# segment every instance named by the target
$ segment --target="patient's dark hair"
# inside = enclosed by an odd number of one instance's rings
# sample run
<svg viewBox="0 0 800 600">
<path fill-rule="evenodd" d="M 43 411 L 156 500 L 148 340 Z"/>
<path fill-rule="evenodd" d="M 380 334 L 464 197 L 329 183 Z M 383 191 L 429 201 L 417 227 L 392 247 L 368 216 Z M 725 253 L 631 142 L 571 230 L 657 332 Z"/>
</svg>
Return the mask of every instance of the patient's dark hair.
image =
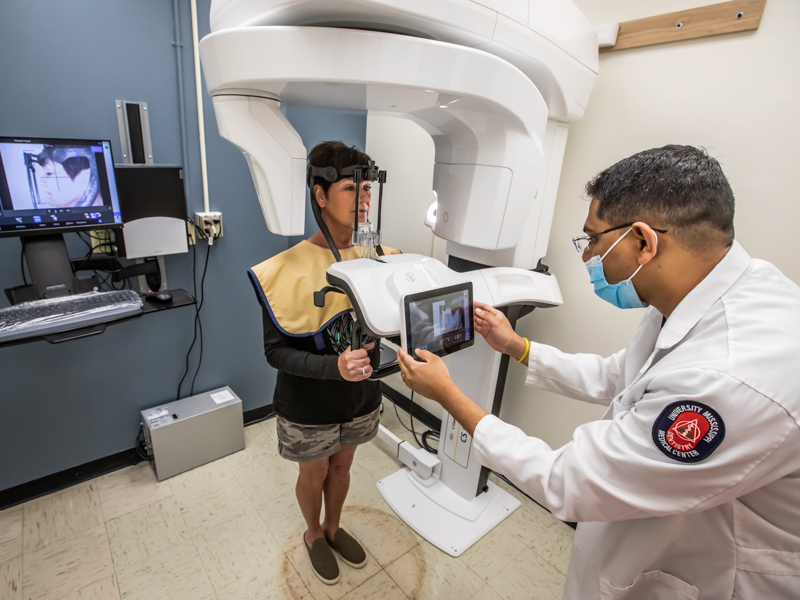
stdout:
<svg viewBox="0 0 800 600">
<path fill-rule="evenodd" d="M 51 147 L 45 147 L 40 153 L 37 158 L 38 163 L 43 166 L 48 160 L 54 163 L 59 162 L 62 166 L 69 177 L 74 181 L 79 173 L 91 167 L 88 157 L 78 156 L 68 158 L 60 162 L 55 160 L 53 156 L 56 149 Z"/>
<path fill-rule="evenodd" d="M 718 161 L 711 157 L 703 150 L 691 146 L 670 145 L 640 152 L 618 162 L 595 176 L 585 187 L 589 196 L 598 200 L 598 217 L 614 226 L 630 222 L 641 221 L 653 227 L 667 229 L 679 244 L 690 250 L 701 252 L 718 245 L 730 245 L 734 237 L 734 195 Z"/>
<path fill-rule="evenodd" d="M 319 144 L 313 148 L 308 157 L 309 165 L 316 167 L 334 167 L 338 172 L 347 167 L 355 165 L 362 165 L 366 166 L 371 159 L 368 155 L 354 147 L 349 146 L 339 141 L 326 141 Z M 312 203 L 314 185 L 320 185 L 326 194 L 332 183 L 319 176 L 315 176 L 309 180 L 309 187 L 312 192 Z M 346 178 L 339 175 L 337 181 Z"/>
</svg>

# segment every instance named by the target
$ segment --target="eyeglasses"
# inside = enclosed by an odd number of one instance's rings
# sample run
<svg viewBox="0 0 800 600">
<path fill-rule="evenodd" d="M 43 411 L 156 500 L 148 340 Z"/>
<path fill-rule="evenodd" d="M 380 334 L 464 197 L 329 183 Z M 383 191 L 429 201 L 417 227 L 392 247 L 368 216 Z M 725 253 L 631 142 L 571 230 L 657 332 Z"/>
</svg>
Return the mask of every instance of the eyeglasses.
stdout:
<svg viewBox="0 0 800 600">
<path fill-rule="evenodd" d="M 629 223 L 610 228 L 604 231 L 594 234 L 572 238 L 572 242 L 574 246 L 579 253 L 583 253 L 594 244 L 601 235 L 617 230 L 632 226 L 634 222 Z M 661 233 L 667 233 L 667 230 L 650 227 L 655 231 Z"/>
</svg>

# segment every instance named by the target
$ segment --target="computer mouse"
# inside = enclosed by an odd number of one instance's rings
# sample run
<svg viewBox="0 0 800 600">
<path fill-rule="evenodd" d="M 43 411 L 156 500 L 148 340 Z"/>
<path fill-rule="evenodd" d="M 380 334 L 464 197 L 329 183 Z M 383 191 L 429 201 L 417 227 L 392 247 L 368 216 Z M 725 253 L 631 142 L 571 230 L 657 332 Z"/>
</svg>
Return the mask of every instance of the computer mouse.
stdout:
<svg viewBox="0 0 800 600">
<path fill-rule="evenodd" d="M 170 292 L 162 290 L 155 293 L 150 294 L 145 297 L 154 302 L 161 303 L 165 303 L 170 301 L 174 298 Z"/>
</svg>

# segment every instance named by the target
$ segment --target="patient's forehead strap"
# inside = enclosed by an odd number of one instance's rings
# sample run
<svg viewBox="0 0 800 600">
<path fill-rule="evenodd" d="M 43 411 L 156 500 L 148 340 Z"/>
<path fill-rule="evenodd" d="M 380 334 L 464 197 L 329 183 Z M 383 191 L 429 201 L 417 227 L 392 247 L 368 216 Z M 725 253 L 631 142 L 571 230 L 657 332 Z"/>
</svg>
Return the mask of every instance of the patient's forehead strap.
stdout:
<svg viewBox="0 0 800 600">
<path fill-rule="evenodd" d="M 374 181 L 379 180 L 380 174 L 379 168 L 375 165 L 374 161 L 370 161 L 368 165 L 359 164 L 345 167 L 339 171 L 334 166 L 322 167 L 317 167 L 310 164 L 308 168 L 308 182 L 310 187 L 313 177 L 319 177 L 331 183 L 342 179 L 349 178 L 357 179 L 360 181 Z"/>
</svg>

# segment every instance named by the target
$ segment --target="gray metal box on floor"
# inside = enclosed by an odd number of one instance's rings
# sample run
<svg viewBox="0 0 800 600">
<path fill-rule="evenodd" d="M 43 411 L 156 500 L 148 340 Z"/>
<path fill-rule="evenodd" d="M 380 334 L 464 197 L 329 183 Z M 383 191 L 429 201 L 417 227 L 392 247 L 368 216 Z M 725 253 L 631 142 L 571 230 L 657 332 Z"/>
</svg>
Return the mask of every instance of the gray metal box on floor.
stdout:
<svg viewBox="0 0 800 600">
<path fill-rule="evenodd" d="M 156 477 L 160 481 L 241 450 L 245 447 L 242 402 L 228 386 L 214 390 L 145 410 L 141 412 L 145 441 L 148 451 L 152 454 Z"/>
</svg>

